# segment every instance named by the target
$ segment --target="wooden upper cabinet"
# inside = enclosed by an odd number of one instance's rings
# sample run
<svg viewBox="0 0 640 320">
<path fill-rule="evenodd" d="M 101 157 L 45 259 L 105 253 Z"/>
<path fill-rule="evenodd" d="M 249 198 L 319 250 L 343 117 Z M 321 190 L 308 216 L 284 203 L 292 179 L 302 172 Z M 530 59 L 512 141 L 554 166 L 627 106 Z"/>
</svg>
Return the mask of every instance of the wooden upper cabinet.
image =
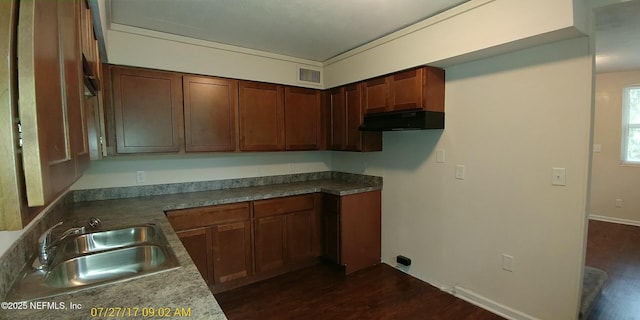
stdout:
<svg viewBox="0 0 640 320">
<path fill-rule="evenodd" d="M 183 76 L 185 139 L 185 148 L 187 152 L 226 151 L 235 151 L 237 146 L 236 137 L 237 119 L 236 115 L 238 104 L 238 81 L 232 80 L 207 77 Z"/>
<path fill-rule="evenodd" d="M 429 111 L 444 112 L 445 100 L 445 70 L 433 67 L 423 67 L 423 96 L 422 109 Z"/>
<path fill-rule="evenodd" d="M 420 109 L 430 111 L 444 111 L 444 70 L 432 67 L 420 67 L 395 73 L 391 75 L 370 80 L 363 83 L 364 107 L 366 113 L 374 113 L 407 110 L 416 110 Z"/>
<path fill-rule="evenodd" d="M 83 147 L 82 126 L 82 104 L 79 77 L 78 51 L 77 42 L 76 6 L 72 4 L 55 1 L 21 1 L 18 29 L 18 79 L 19 99 L 18 108 L 23 130 L 24 144 L 22 155 L 27 201 L 30 207 L 46 205 L 73 183 L 79 175 L 77 164 L 77 156 L 82 154 Z"/>
<path fill-rule="evenodd" d="M 330 99 L 329 104 L 331 121 L 330 122 L 330 143 L 329 148 L 332 150 L 357 151 L 378 151 L 382 150 L 382 136 L 380 132 L 363 132 L 358 130 L 362 123 L 364 111 L 363 109 L 362 92 L 366 86 L 365 84 L 354 84 L 330 90 L 329 95 Z"/>
<path fill-rule="evenodd" d="M 388 104 L 389 87 L 387 78 L 383 77 L 370 80 L 363 82 L 363 87 L 364 105 L 365 113 L 372 113 L 389 111 Z"/>
<path fill-rule="evenodd" d="M 98 74 L 99 62 L 97 43 L 93 27 L 93 20 L 89 6 L 88 1 L 80 1 L 80 35 L 82 47 L 82 54 L 85 60 L 88 69 L 84 70 L 91 76 L 95 78 Z"/>
<path fill-rule="evenodd" d="M 345 103 L 344 87 L 331 89 L 329 92 L 329 112 L 330 118 L 329 150 L 344 150 L 346 143 L 346 123 L 347 117 Z"/>
<path fill-rule="evenodd" d="M 291 87 L 285 87 L 285 150 L 316 150 L 320 149 L 321 141 L 321 98 L 319 90 Z"/>
<path fill-rule="evenodd" d="M 359 131 L 359 128 L 362 123 L 363 117 L 360 86 L 356 84 L 345 87 L 345 94 L 346 124 L 346 131 L 345 148 L 346 150 L 357 151 L 362 150 L 362 141 L 361 137 L 364 132 Z"/>
<path fill-rule="evenodd" d="M 182 80 L 180 74 L 168 72 L 119 67 L 112 67 L 113 95 L 116 138 L 117 142 L 116 149 L 117 153 L 175 152 L 180 150 L 183 130 L 182 103 Z"/>
<path fill-rule="evenodd" d="M 70 148 L 72 155 L 76 162 L 76 176 L 79 177 L 84 170 L 89 167 L 90 157 L 88 143 L 88 133 L 87 126 L 90 115 L 86 114 L 87 101 L 85 102 L 82 63 L 80 31 L 80 11 L 83 3 L 72 1 L 64 1 L 59 3 L 60 15 L 59 19 L 60 23 L 60 39 L 65 81 L 64 103 L 66 103 L 66 109 L 69 119 L 69 124 Z"/>
<path fill-rule="evenodd" d="M 389 76 L 389 95 L 388 108 L 392 111 L 418 109 L 422 107 L 422 98 L 423 94 L 422 85 L 422 77 L 423 69 L 419 68 L 405 71 Z"/>
<path fill-rule="evenodd" d="M 241 151 L 273 151 L 284 150 L 285 143 L 284 124 L 284 90 L 282 85 L 244 81 L 239 81 L 239 142 Z"/>
</svg>

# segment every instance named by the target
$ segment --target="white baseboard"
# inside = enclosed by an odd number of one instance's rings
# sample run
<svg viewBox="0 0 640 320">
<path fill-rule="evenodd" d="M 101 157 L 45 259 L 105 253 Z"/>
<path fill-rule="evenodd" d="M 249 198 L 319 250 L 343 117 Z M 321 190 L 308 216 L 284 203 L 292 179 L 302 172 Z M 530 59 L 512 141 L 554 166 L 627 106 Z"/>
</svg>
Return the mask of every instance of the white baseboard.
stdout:
<svg viewBox="0 0 640 320">
<path fill-rule="evenodd" d="M 604 216 L 592 214 L 590 214 L 588 219 L 606 222 L 622 224 L 636 226 L 640 226 L 640 221 L 626 219 Z"/>
<path fill-rule="evenodd" d="M 521 312 L 499 303 L 477 294 L 472 291 L 455 285 L 453 292 L 454 296 L 466 301 L 477 306 L 492 312 L 507 319 L 514 320 L 539 320 L 539 319 L 527 314 Z"/>
</svg>

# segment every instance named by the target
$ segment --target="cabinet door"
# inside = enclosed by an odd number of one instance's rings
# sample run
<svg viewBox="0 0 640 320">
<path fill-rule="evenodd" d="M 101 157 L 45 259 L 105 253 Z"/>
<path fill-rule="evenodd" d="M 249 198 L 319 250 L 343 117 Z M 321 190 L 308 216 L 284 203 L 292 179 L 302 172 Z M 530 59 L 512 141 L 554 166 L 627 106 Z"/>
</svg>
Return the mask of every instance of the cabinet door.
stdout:
<svg viewBox="0 0 640 320">
<path fill-rule="evenodd" d="M 340 198 L 340 261 L 345 267 L 346 274 L 374 265 L 379 264 L 381 259 L 381 191 L 368 192 L 344 196 Z"/>
<path fill-rule="evenodd" d="M 239 127 L 240 151 L 276 151 L 284 149 L 284 91 L 282 86 L 273 84 L 242 81 L 239 84 Z"/>
<path fill-rule="evenodd" d="M 330 133 L 329 150 L 344 150 L 346 141 L 346 124 L 347 118 L 344 88 L 339 88 L 331 89 L 329 93 L 330 119 Z"/>
<path fill-rule="evenodd" d="M 287 257 L 289 262 L 293 262 L 303 260 L 317 256 L 319 252 L 316 252 L 315 240 L 317 236 L 315 210 L 310 210 L 288 214 L 286 218 L 287 230 L 286 234 L 287 238 Z"/>
<path fill-rule="evenodd" d="M 365 113 L 372 113 L 389 111 L 388 104 L 388 78 L 382 77 L 363 82 L 363 101 Z"/>
<path fill-rule="evenodd" d="M 213 279 L 215 284 L 223 283 L 228 281 L 245 277 L 252 274 L 251 234 L 250 221 L 242 221 L 212 226 L 212 237 Z"/>
<path fill-rule="evenodd" d="M 320 91 L 312 89 L 308 89 L 291 87 L 285 87 L 285 146 L 286 150 L 319 150 L 321 140 L 320 119 L 321 113 Z"/>
<path fill-rule="evenodd" d="M 81 22 L 80 34 L 82 46 L 82 54 L 86 60 L 87 64 L 90 67 L 87 71 L 94 77 L 97 73 L 97 63 L 98 65 L 97 53 L 96 40 L 94 36 L 93 24 L 91 12 L 87 1 L 81 1 L 81 10 L 80 17 L 81 15 L 80 24 Z"/>
<path fill-rule="evenodd" d="M 185 148 L 187 152 L 222 151 L 236 151 L 236 116 L 238 91 L 236 80 L 221 79 L 204 77 L 184 76 L 183 79 L 185 138 Z"/>
<path fill-rule="evenodd" d="M 117 153 L 175 152 L 180 151 L 180 142 L 183 129 L 182 122 L 182 83 L 180 75 L 173 73 L 129 68 L 115 67 L 112 69 L 113 93 L 113 99 L 116 129 Z"/>
<path fill-rule="evenodd" d="M 208 284 L 213 284 L 212 278 L 211 261 L 208 245 L 211 239 L 210 228 L 200 228 L 176 232 L 183 245 L 189 254 L 202 276 Z"/>
<path fill-rule="evenodd" d="M 389 108 L 394 111 L 416 109 L 421 109 L 423 100 L 423 68 L 404 71 L 397 73 L 388 77 L 389 87 Z"/>
<path fill-rule="evenodd" d="M 69 123 L 68 112 L 66 108 L 67 101 L 62 101 L 67 87 L 64 81 L 64 62 L 61 58 L 60 26 L 59 21 L 59 1 L 22 1 L 20 3 L 18 33 L 18 107 L 23 130 L 24 144 L 22 152 L 27 201 L 30 207 L 42 206 L 51 201 L 76 180 L 76 169 L 70 146 Z M 70 83 L 69 90 L 72 94 L 78 90 Z M 72 108 L 77 108 L 78 104 L 73 102 Z M 71 98 L 78 99 L 77 93 Z M 70 59 L 69 67 L 74 65 Z"/>
<path fill-rule="evenodd" d="M 76 162 L 76 176 L 80 176 L 83 171 L 89 166 L 90 156 L 88 148 L 87 127 L 88 115 L 86 114 L 84 90 L 84 84 L 82 76 L 82 61 L 80 37 L 80 12 L 82 3 L 73 1 L 63 1 L 59 2 L 60 16 L 60 35 L 61 49 L 64 73 L 65 87 L 63 103 L 66 103 L 66 108 L 69 118 L 69 123 L 70 147 L 72 155 Z"/>
<path fill-rule="evenodd" d="M 256 219 L 255 222 L 255 262 L 256 272 L 262 272 L 278 268 L 284 266 L 286 258 L 285 237 L 286 228 L 285 215 L 274 216 Z"/>
<path fill-rule="evenodd" d="M 346 143 L 345 148 L 346 150 L 355 151 L 361 150 L 361 133 L 359 128 L 362 122 L 361 97 L 359 85 L 350 85 L 345 88 L 346 116 L 347 119 L 346 124 Z"/>
</svg>

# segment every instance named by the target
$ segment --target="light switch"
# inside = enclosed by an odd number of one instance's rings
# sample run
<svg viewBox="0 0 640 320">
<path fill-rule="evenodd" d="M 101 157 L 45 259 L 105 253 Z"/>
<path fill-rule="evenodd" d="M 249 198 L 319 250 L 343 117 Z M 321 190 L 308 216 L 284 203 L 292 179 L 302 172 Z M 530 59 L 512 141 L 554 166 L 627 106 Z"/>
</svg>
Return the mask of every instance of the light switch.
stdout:
<svg viewBox="0 0 640 320">
<path fill-rule="evenodd" d="M 455 178 L 460 180 L 464 180 L 465 178 L 465 166 L 463 165 L 456 165 Z"/>
<path fill-rule="evenodd" d="M 602 145 L 600 144 L 593 144 L 593 153 L 601 153 L 602 149 Z"/>
<path fill-rule="evenodd" d="M 552 185 L 557 186 L 566 186 L 566 172 L 565 168 L 552 168 L 552 175 L 553 173 L 552 180 Z"/>
<path fill-rule="evenodd" d="M 444 163 L 445 161 L 445 150 L 443 149 L 439 149 L 437 150 L 436 151 L 436 163 Z"/>
<path fill-rule="evenodd" d="M 502 256 L 502 269 L 506 271 L 513 272 L 514 270 L 514 257 L 510 255 L 504 254 Z"/>
</svg>

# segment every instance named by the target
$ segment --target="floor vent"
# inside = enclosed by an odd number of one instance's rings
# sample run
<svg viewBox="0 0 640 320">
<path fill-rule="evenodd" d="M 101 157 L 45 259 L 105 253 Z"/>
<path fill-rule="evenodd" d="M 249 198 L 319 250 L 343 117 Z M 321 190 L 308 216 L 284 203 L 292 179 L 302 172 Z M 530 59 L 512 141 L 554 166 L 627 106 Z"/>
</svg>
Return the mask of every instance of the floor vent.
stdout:
<svg viewBox="0 0 640 320">
<path fill-rule="evenodd" d="M 303 83 L 321 84 L 321 71 L 319 70 L 306 69 L 306 68 L 299 67 L 298 70 L 298 80 Z"/>
</svg>

